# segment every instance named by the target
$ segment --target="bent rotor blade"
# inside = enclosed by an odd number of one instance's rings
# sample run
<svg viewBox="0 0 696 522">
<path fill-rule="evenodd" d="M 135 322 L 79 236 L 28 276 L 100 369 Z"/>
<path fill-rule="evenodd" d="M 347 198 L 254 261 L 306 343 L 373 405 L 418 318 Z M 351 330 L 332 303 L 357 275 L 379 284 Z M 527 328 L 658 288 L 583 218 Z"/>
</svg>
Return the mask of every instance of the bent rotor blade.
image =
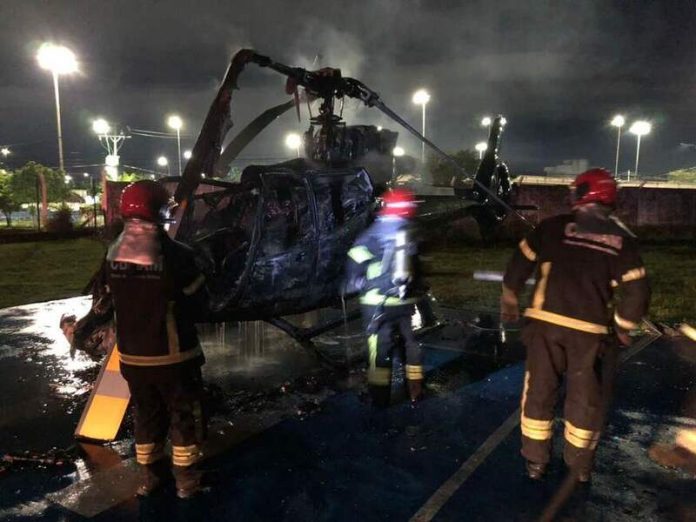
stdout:
<svg viewBox="0 0 696 522">
<path fill-rule="evenodd" d="M 296 101 L 291 100 L 268 109 L 257 117 L 235 136 L 224 149 L 224 151 L 220 156 L 214 168 L 215 176 L 220 177 L 224 177 L 228 172 L 231 164 L 245 147 L 269 125 L 276 119 L 294 106 Z"/>
</svg>

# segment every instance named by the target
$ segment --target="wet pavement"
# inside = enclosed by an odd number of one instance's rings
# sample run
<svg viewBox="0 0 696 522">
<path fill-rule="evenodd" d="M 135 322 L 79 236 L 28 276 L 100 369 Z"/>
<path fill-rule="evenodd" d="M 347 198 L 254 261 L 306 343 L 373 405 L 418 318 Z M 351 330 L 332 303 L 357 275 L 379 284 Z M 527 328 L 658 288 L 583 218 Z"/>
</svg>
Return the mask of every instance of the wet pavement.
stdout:
<svg viewBox="0 0 696 522">
<path fill-rule="evenodd" d="M 204 326 L 203 335 L 207 361 L 204 371 L 212 409 L 211 438 L 205 463 L 214 484 L 209 492 L 196 501 L 178 501 L 166 494 L 143 502 L 133 498 L 135 473 L 129 418 L 118 441 L 105 447 L 75 446 L 72 435 L 98 365 L 79 356 L 72 361 L 57 322 L 62 312 L 84 313 L 89 302 L 74 299 L 0 310 L 0 401 L 0 453 L 67 451 L 79 457 L 70 467 L 30 466 L 0 472 L 0 520 L 162 520 L 410 520 L 462 467 L 477 462 L 464 482 L 451 490 L 425 520 L 535 520 L 564 476 L 560 464 L 542 485 L 531 485 L 523 476 L 517 429 L 500 431 L 518 406 L 523 372 L 520 347 L 514 341 L 500 347 L 490 323 L 472 323 L 473 315 L 451 310 L 441 311 L 449 325 L 423 336 L 431 397 L 414 407 L 403 402 L 383 411 L 374 411 L 366 400 L 361 359 L 363 340 L 353 323 L 319 337 L 312 349 L 301 346 L 274 328 L 258 323 Z M 681 417 L 680 406 L 684 395 L 695 386 L 696 355 L 663 337 L 630 358 L 620 368 L 615 404 L 592 486 L 575 492 L 562 520 L 696 520 L 693 477 L 658 467 L 647 458 L 647 449 L 654 441 L 668 441 L 678 425 L 694 421 Z M 292 320 L 309 325 L 341 314 L 339 310 L 327 310 Z M 482 460 L 475 458 L 496 433 L 503 433 Z M 321 362 L 313 353 L 317 348 L 329 358 Z"/>
</svg>

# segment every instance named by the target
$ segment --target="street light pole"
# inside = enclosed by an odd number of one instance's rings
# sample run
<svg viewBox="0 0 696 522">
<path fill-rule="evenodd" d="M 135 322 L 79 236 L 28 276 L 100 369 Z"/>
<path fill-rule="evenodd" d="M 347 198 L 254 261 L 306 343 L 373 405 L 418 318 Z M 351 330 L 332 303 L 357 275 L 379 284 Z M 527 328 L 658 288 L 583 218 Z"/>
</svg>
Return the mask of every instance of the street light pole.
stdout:
<svg viewBox="0 0 696 522">
<path fill-rule="evenodd" d="M 636 158 L 635 163 L 635 170 L 634 172 L 636 180 L 638 179 L 638 172 L 639 160 L 641 137 L 647 134 L 651 131 L 651 124 L 646 121 L 635 121 L 628 131 L 637 136 Z"/>
<path fill-rule="evenodd" d="M 178 169 L 178 173 L 180 177 L 182 175 L 181 158 L 180 130 L 183 124 L 182 120 L 178 115 L 173 115 L 168 118 L 167 122 L 168 126 L 176 131 L 177 137 L 177 147 Z"/>
<path fill-rule="evenodd" d="M 64 159 L 62 135 L 62 131 L 60 109 L 59 84 L 58 73 L 54 70 L 52 72 L 54 88 L 55 100 L 56 115 L 57 129 L 58 149 L 59 153 L 59 167 L 61 171 L 65 172 L 64 163 Z"/>
<path fill-rule="evenodd" d="M 615 115 L 611 122 L 611 125 L 617 127 L 618 131 L 617 140 L 616 154 L 615 165 L 614 177 L 616 178 L 618 175 L 618 171 L 619 157 L 620 147 L 621 131 L 625 121 L 624 117 L 620 115 Z"/>
<path fill-rule="evenodd" d="M 65 172 L 63 148 L 61 120 L 59 88 L 59 75 L 72 73 L 78 70 L 77 62 L 74 54 L 66 47 L 45 43 L 40 48 L 37 54 L 37 60 L 40 67 L 51 72 L 53 80 L 56 114 L 57 132 L 59 159 L 59 167 L 61 171 Z"/>
<path fill-rule="evenodd" d="M 412 100 L 414 104 L 421 105 L 422 107 L 422 131 L 421 133 L 425 138 L 426 134 L 426 105 L 430 100 L 430 96 L 428 92 L 424 89 L 420 89 L 414 93 Z M 421 144 L 421 161 L 424 165 L 425 161 L 425 144 L 423 141 Z"/>
</svg>

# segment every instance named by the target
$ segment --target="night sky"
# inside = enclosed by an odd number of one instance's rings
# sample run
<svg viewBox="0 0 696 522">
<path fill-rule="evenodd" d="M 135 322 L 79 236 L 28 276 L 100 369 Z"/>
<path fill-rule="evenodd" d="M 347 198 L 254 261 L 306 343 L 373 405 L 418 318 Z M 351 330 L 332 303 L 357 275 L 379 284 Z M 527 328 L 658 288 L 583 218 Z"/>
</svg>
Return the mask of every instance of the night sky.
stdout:
<svg viewBox="0 0 696 522">
<path fill-rule="evenodd" d="M 84 171 L 103 160 L 103 153 L 90 127 L 97 115 L 124 127 L 166 131 L 165 116 L 176 111 L 185 121 L 183 148 L 190 148 L 231 56 L 241 47 L 251 47 L 289 65 L 338 67 L 380 93 L 385 102 L 416 126 L 420 126 L 420 109 L 410 102 L 413 91 L 424 86 L 433 96 L 428 108 L 428 134 L 447 151 L 472 146 L 486 136 L 479 124 L 482 115 L 503 113 L 509 121 L 502 154 L 514 173 L 537 171 L 568 158 L 589 158 L 592 164 L 613 168 L 616 137 L 608 122 L 619 111 L 631 121 L 642 117 L 653 122 L 653 132 L 641 143 L 641 172 L 654 175 L 675 168 L 696 165 L 696 148 L 682 145 L 695 143 L 696 3 L 692 1 L 399 1 L 196 1 L 55 1 L 3 0 L 0 10 L 0 144 L 12 147 L 11 168 L 31 159 L 57 165 L 53 92 L 50 74 L 39 68 L 34 57 L 40 43 L 48 40 L 71 47 L 79 58 L 81 73 L 60 79 L 67 170 Z M 237 130 L 269 105 L 284 102 L 283 79 L 275 73 L 248 68 L 232 111 Z M 284 116 L 241 155 L 246 158 L 281 159 L 291 155 L 282 143 L 285 132 L 305 130 L 306 112 L 300 124 L 292 112 Z M 121 164 L 153 169 L 156 155 L 165 154 L 175 163 L 176 141 L 133 136 L 121 152 Z M 345 113 L 349 123 L 371 123 L 397 129 L 376 111 L 350 103 Z M 627 135 L 623 143 L 621 170 L 633 167 L 636 137 Z M 418 155 L 419 145 L 402 130 L 400 144 L 412 155 Z"/>
</svg>

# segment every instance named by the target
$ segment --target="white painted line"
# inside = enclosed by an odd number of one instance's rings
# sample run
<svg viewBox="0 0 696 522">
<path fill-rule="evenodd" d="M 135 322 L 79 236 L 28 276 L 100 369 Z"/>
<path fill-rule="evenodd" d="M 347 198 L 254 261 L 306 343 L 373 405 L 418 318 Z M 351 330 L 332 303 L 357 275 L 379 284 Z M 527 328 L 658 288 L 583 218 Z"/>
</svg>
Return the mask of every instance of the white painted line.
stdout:
<svg viewBox="0 0 696 522">
<path fill-rule="evenodd" d="M 462 465 L 454 474 L 441 485 L 418 511 L 411 517 L 410 522 L 430 522 L 435 516 L 464 483 L 473 473 L 512 431 L 516 428 L 520 420 L 520 408 L 517 408 L 482 444 Z M 619 355 L 619 365 L 637 354 L 661 336 L 660 332 L 648 320 L 644 322 L 653 335 L 647 335 L 641 339 L 634 345 Z"/>
</svg>

